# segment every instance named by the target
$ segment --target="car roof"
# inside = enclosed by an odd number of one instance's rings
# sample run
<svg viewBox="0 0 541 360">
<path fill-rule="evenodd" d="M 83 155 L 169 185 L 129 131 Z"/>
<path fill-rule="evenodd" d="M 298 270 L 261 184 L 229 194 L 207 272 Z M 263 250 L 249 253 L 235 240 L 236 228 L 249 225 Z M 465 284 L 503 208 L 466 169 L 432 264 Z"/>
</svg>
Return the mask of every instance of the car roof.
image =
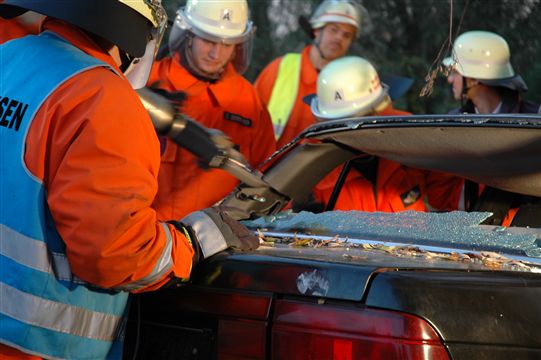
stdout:
<svg viewBox="0 0 541 360">
<path fill-rule="evenodd" d="M 541 196 L 541 115 L 504 114 L 478 115 L 423 115 L 380 117 L 362 117 L 316 123 L 298 136 L 289 147 L 308 138 L 314 138 L 326 142 L 333 142 L 355 150 L 389 159 L 413 167 L 441 171 L 459 175 L 471 180 L 501 189 L 526 195 Z"/>
</svg>

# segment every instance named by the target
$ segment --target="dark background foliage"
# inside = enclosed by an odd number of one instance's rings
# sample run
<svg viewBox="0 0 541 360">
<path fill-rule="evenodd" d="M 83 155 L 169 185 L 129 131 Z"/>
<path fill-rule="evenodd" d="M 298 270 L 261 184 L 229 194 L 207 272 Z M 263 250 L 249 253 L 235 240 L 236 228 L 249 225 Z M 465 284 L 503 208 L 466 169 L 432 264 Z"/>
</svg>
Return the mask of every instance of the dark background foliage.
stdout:
<svg viewBox="0 0 541 360">
<path fill-rule="evenodd" d="M 538 103 L 541 99 L 541 27 L 541 0 L 362 0 L 368 15 L 363 21 L 361 37 L 353 44 L 349 54 L 361 55 L 371 61 L 381 73 L 395 74 L 415 79 L 412 89 L 396 103 L 396 107 L 419 113 L 441 113 L 457 106 L 452 97 L 444 76 L 440 72 L 434 81 L 430 96 L 420 96 L 421 89 L 427 85 L 426 77 L 437 69 L 442 57 L 450 53 L 450 43 L 459 33 L 470 30 L 489 30 L 500 34 L 509 42 L 512 55 L 512 63 L 517 73 L 521 74 L 530 88 L 525 97 Z M 251 65 L 245 76 L 252 82 L 267 63 L 288 51 L 299 51 L 310 40 L 298 26 L 297 20 L 299 15 L 309 16 L 320 0 L 248 0 L 250 6 L 252 19 L 257 28 Z M 184 5 L 185 0 L 162 0 L 172 19 L 177 8 Z"/>
</svg>

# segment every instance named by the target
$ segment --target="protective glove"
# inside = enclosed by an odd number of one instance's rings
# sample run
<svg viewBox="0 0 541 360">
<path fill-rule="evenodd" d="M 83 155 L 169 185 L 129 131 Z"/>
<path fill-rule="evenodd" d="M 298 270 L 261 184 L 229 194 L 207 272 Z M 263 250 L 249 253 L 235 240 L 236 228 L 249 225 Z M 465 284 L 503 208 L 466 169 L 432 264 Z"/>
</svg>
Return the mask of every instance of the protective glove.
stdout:
<svg viewBox="0 0 541 360">
<path fill-rule="evenodd" d="M 223 208 L 213 207 L 191 213 L 185 217 L 180 221 L 180 225 L 188 230 L 196 255 L 194 258 L 194 264 L 217 253 L 230 248 L 238 250 L 256 250 L 259 246 L 259 238 L 248 229 L 237 221 L 228 216 Z"/>
</svg>

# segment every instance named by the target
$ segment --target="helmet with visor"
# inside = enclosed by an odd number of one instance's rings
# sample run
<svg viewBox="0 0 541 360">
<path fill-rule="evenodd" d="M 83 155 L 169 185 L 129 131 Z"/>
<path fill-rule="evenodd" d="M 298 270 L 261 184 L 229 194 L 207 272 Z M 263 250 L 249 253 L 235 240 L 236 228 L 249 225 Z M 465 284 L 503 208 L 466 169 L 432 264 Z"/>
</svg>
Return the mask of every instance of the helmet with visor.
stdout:
<svg viewBox="0 0 541 360">
<path fill-rule="evenodd" d="M 125 56 L 126 62 L 123 66 L 124 73 L 134 88 L 139 88 L 145 86 L 156 53 L 166 28 L 167 16 L 160 0 L 86 0 L 70 1 L 48 0 L 4 0 L 0 5 L 0 15 L 5 17 L 19 15 L 27 10 L 31 10 L 44 15 L 63 20 L 82 29 L 100 37 L 117 46 Z"/>
<path fill-rule="evenodd" d="M 187 38 L 195 35 L 208 41 L 236 46 L 235 53 L 232 62 L 237 72 L 242 73 L 248 68 L 251 56 L 255 28 L 249 17 L 249 8 L 246 0 L 225 0 L 221 1 L 211 0 L 188 0 L 185 7 L 179 9 L 169 36 L 169 49 L 174 58 L 182 54 Z"/>
</svg>

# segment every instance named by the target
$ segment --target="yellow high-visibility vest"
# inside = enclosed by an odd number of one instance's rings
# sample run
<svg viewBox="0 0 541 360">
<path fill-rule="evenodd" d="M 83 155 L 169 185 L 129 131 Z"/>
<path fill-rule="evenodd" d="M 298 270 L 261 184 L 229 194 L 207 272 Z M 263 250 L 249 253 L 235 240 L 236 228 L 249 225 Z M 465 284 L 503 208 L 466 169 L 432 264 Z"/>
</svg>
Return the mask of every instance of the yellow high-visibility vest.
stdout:
<svg viewBox="0 0 541 360">
<path fill-rule="evenodd" d="M 278 73 L 273 87 L 268 106 L 268 110 L 271 116 L 276 140 L 278 140 L 286 126 L 297 97 L 300 79 L 301 61 L 301 53 L 289 53 L 284 55 L 280 63 Z"/>
</svg>

